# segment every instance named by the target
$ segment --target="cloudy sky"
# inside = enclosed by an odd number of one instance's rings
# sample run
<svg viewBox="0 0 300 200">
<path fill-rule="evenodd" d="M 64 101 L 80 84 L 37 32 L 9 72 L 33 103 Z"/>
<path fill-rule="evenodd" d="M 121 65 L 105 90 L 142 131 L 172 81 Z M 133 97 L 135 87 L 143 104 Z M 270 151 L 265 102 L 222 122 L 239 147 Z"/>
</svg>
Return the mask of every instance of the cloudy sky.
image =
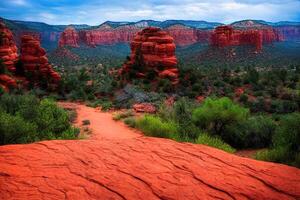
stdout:
<svg viewBox="0 0 300 200">
<path fill-rule="evenodd" d="M 0 0 L 0 16 L 5 18 L 29 21 L 36 21 L 45 22 L 51 24 L 81 24 L 98 25 L 108 20 L 113 21 L 136 21 L 144 19 L 162 20 L 171 19 L 181 19 L 214 21 L 226 23 L 230 23 L 234 21 L 245 19 L 260 19 L 273 22 L 280 21 L 300 21 L 300 0 L 239 0 L 241 1 L 233 0 Z"/>
</svg>

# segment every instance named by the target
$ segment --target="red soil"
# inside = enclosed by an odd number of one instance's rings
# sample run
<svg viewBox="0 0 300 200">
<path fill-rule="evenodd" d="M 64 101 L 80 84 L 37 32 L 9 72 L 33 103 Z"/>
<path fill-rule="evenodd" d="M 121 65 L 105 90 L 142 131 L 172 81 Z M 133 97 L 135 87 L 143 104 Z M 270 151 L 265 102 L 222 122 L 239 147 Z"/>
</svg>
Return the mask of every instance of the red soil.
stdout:
<svg viewBox="0 0 300 200">
<path fill-rule="evenodd" d="M 113 121 L 111 113 L 103 113 L 92 108 L 88 108 L 83 105 L 76 105 L 78 112 L 78 125 L 82 120 L 89 119 L 91 123 L 90 127 L 93 131 L 93 137 L 85 140 L 65 141 L 48 141 L 25 145 L 9 145 L 0 147 L 0 199 L 300 199 L 300 170 L 283 165 L 257 161 L 236 156 L 207 146 L 176 142 L 171 140 L 145 137 L 121 123 Z"/>
</svg>

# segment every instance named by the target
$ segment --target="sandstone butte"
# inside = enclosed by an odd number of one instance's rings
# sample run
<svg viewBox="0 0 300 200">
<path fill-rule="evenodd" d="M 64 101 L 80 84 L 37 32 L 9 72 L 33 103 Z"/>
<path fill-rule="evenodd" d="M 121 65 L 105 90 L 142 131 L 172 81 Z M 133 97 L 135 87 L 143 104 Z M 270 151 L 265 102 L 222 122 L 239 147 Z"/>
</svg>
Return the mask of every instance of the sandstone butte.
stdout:
<svg viewBox="0 0 300 200">
<path fill-rule="evenodd" d="M 130 58 L 123 66 L 120 71 L 121 74 L 126 73 L 135 73 L 137 77 L 146 78 L 149 72 L 155 72 L 155 77 L 166 78 L 171 80 L 173 84 L 178 84 L 178 70 L 176 67 L 177 63 L 177 59 L 175 53 L 176 46 L 173 38 L 164 31 L 159 28 L 152 27 L 148 27 L 137 33 L 136 35 L 130 44 L 131 51 Z"/>
<path fill-rule="evenodd" d="M 263 44 L 268 44 L 279 41 L 283 40 L 283 38 L 275 29 L 267 27 L 263 28 L 255 29 L 240 29 L 234 28 L 231 26 L 218 26 L 213 32 L 211 36 L 211 45 L 214 46 L 221 47 L 232 46 L 247 45 L 251 45 L 255 46 L 256 50 L 257 51 L 261 51 L 262 49 Z"/>
<path fill-rule="evenodd" d="M 121 122 L 113 121 L 111 113 L 103 113 L 98 110 L 81 105 L 68 104 L 68 107 L 74 106 L 78 111 L 77 125 L 81 124 L 82 120 L 88 119 L 91 123 L 90 128 L 93 132 L 89 139 L 69 141 L 47 141 L 24 145 L 12 145 L 0 146 L 0 200 L 19 199 L 72 199 L 76 200 L 105 199 L 150 199 L 216 199 L 237 200 L 250 199 L 261 200 L 265 199 L 272 200 L 300 199 L 300 169 L 279 164 L 264 162 L 241 157 L 206 146 L 187 143 L 180 143 L 166 139 L 146 137 L 137 131 L 129 128 Z"/>
<path fill-rule="evenodd" d="M 37 78 L 43 77 L 55 83 L 59 82 L 61 78 L 59 74 L 53 70 L 52 66 L 49 64 L 48 59 L 46 56 L 46 52 L 40 45 L 40 41 L 36 38 L 30 35 L 23 35 L 21 41 L 21 55 L 20 59 L 26 72 L 31 72 L 34 78 L 39 79 Z"/>
<path fill-rule="evenodd" d="M 73 27 L 69 26 L 61 33 L 59 40 L 59 47 L 69 46 L 72 47 L 79 47 L 79 35 L 77 31 Z"/>
</svg>

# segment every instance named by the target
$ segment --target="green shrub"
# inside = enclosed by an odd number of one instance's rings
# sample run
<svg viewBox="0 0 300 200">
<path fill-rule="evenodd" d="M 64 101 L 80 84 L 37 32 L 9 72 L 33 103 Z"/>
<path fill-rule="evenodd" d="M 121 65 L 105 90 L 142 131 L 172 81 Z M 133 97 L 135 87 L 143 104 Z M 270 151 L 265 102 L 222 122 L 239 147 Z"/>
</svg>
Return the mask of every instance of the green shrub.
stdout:
<svg viewBox="0 0 300 200">
<path fill-rule="evenodd" d="M 28 122 L 27 123 L 24 119 L 19 116 L 13 116 L 4 112 L 5 111 L 0 111 L 0 144 L 2 145 L 6 144 L 25 143 L 34 142 L 37 138 L 37 128 L 35 124 Z"/>
<path fill-rule="evenodd" d="M 140 118 L 136 121 L 136 127 L 145 133 L 145 135 L 150 136 L 165 138 L 177 139 L 178 137 L 178 126 L 176 123 L 172 122 L 166 122 L 162 121 L 162 119 L 158 117 L 149 115 L 145 115 L 144 117 Z"/>
<path fill-rule="evenodd" d="M 231 147 L 231 146 L 227 144 L 221 139 L 220 138 L 211 136 L 205 133 L 201 133 L 196 141 L 197 144 L 202 144 L 213 147 L 223 150 L 230 153 L 234 153 L 235 151 L 235 149 Z"/>
<path fill-rule="evenodd" d="M 14 115 L 18 112 L 20 112 L 23 117 L 26 118 L 30 119 L 35 118 L 36 113 L 37 111 L 36 110 L 39 104 L 39 101 L 35 96 L 31 95 L 13 95 L 6 93 L 1 96 L 0 97 L 0 107 L 7 113 Z"/>
<path fill-rule="evenodd" d="M 57 106 L 57 105 L 54 101 L 47 99 L 45 99 L 40 102 L 40 104 L 38 108 L 38 113 L 37 117 L 36 122 L 37 123 L 39 132 L 42 134 L 43 132 L 47 133 L 53 133 L 56 137 L 64 131 L 70 128 L 69 119 L 67 112 L 66 112 L 61 108 Z M 43 138 L 43 135 L 40 135 L 40 138 Z"/>
<path fill-rule="evenodd" d="M 163 120 L 168 121 L 174 122 L 179 125 L 178 126 L 178 130 L 179 136 L 181 140 L 188 141 L 194 141 L 198 137 L 200 130 L 195 125 L 192 121 L 192 112 L 196 106 L 195 105 L 194 103 L 190 101 L 186 98 L 180 98 L 179 100 L 175 102 L 173 106 L 167 106 L 164 104 L 161 105 L 159 109 L 158 114 Z"/>
<path fill-rule="evenodd" d="M 75 139 L 79 136 L 80 130 L 80 129 L 72 127 L 70 127 L 70 128 L 66 130 L 63 132 L 62 132 L 61 136 L 58 137 L 58 139 L 67 139 L 71 140 Z"/>
<path fill-rule="evenodd" d="M 247 118 L 249 114 L 249 110 L 238 105 L 228 98 L 224 97 L 219 99 L 215 99 L 207 98 L 202 105 L 193 111 L 192 118 L 193 122 L 202 129 L 214 134 L 219 135 L 223 138 L 228 133 L 225 131 L 227 127 L 232 125 Z"/>
<path fill-rule="evenodd" d="M 276 130 L 276 132 L 273 138 L 273 145 L 272 149 L 262 152 L 258 153 L 256 157 L 259 159 L 276 162 L 284 163 L 300 167 L 300 161 L 299 157 L 300 153 L 300 113 L 293 113 L 284 116 L 280 121 L 279 126 Z"/>
<path fill-rule="evenodd" d="M 105 101 L 101 103 L 101 109 L 102 111 L 106 111 L 110 110 L 113 106 L 113 103 L 109 101 Z"/>
<path fill-rule="evenodd" d="M 47 99 L 41 101 L 33 95 L 15 95 L 5 94 L 0 97 L 0 134 L 0 144 L 23 143 L 27 143 L 41 140 L 52 139 L 72 139 L 76 138 L 77 130 L 71 127 L 70 120 L 68 113 L 57 105 L 54 101 Z"/>
<path fill-rule="evenodd" d="M 116 122 L 117 121 L 133 116 L 133 112 L 132 110 L 128 110 L 124 112 L 115 113 L 113 116 L 113 118 Z"/>
<path fill-rule="evenodd" d="M 133 117 L 127 117 L 129 118 L 125 118 L 124 121 L 125 124 L 132 128 L 135 128 L 136 126 L 136 119 Z"/>
<path fill-rule="evenodd" d="M 246 120 L 244 120 L 233 125 L 228 128 L 227 132 L 231 134 L 224 135 L 224 140 L 233 146 L 237 148 L 261 148 L 270 146 L 274 134 L 276 129 L 276 124 L 272 119 L 272 118 L 267 116 L 261 115 L 257 116 L 253 116 Z"/>
</svg>

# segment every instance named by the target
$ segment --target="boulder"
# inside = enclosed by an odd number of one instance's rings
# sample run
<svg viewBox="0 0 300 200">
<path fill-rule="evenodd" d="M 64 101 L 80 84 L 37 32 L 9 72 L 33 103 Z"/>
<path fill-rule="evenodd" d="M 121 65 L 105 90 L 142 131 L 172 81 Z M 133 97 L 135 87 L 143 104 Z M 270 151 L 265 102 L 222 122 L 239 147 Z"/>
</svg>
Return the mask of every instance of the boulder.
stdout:
<svg viewBox="0 0 300 200">
<path fill-rule="evenodd" d="M 156 112 L 156 108 L 153 104 L 149 103 L 141 103 L 139 104 L 135 104 L 134 103 L 133 108 L 135 112 L 144 113 L 154 113 Z"/>
</svg>

